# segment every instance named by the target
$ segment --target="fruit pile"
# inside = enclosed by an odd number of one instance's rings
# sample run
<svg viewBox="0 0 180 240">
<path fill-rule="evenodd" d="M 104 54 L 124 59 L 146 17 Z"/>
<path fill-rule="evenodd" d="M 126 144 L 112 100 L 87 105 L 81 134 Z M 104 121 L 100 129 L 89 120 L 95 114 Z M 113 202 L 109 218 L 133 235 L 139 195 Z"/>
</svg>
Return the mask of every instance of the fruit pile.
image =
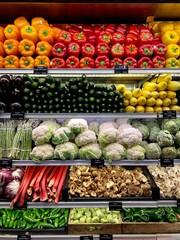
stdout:
<svg viewBox="0 0 180 240">
<path fill-rule="evenodd" d="M 178 96 L 176 93 L 176 91 L 180 90 L 180 82 L 172 80 L 172 76 L 170 74 L 166 74 L 153 79 L 150 81 L 144 83 L 141 88 L 136 88 L 132 91 L 127 89 L 126 88 L 122 83 L 117 86 L 117 90 L 121 92 L 124 96 L 124 100 L 125 112 L 161 112 L 164 110 L 176 110 L 178 113 L 180 110 L 180 108 L 178 104 Z"/>
</svg>

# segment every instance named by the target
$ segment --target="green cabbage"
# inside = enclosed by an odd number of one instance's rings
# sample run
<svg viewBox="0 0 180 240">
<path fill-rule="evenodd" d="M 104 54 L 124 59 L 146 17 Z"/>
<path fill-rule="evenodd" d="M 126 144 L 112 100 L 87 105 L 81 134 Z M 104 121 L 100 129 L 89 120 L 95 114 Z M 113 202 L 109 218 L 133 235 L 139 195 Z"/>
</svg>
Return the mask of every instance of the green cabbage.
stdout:
<svg viewBox="0 0 180 240">
<path fill-rule="evenodd" d="M 171 120 L 166 120 L 168 119 L 162 121 L 162 125 L 161 126 L 162 130 L 166 130 L 170 132 L 172 134 L 176 134 L 178 132 L 179 128 L 179 127 L 175 120 L 169 119 Z"/>
<path fill-rule="evenodd" d="M 145 147 L 146 153 L 146 158 L 149 159 L 159 159 L 161 155 L 161 150 L 160 146 L 156 143 L 150 143 Z"/>
<path fill-rule="evenodd" d="M 178 146 L 180 146 L 180 131 L 178 131 L 175 136 L 175 144 Z"/>
<path fill-rule="evenodd" d="M 177 156 L 177 151 L 175 147 L 164 147 L 163 149 L 162 147 L 162 152 L 161 157 L 164 158 L 176 158 Z"/>
<path fill-rule="evenodd" d="M 168 131 L 166 130 L 162 130 L 158 133 L 157 138 L 157 143 L 158 143 L 160 147 L 164 147 L 173 146 L 174 144 L 174 139 L 173 135 Z"/>
</svg>

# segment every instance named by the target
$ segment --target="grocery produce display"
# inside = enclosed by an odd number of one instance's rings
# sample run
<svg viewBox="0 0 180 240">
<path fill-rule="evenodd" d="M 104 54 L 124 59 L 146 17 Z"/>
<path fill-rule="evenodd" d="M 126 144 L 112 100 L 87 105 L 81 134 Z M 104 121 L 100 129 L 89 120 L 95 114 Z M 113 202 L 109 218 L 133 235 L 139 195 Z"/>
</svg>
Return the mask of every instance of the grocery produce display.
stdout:
<svg viewBox="0 0 180 240">
<path fill-rule="evenodd" d="M 147 81 L 142 84 L 142 86 L 132 89 L 134 90 L 129 90 L 124 84 L 120 84 L 116 86 L 117 90 L 121 93 L 123 94 L 124 99 L 123 104 L 124 102 L 125 112 L 130 112 L 132 113 L 137 112 L 141 113 L 146 112 L 161 112 L 165 110 L 174 110 L 178 112 L 180 112 L 180 108 L 178 100 L 179 98 L 180 83 L 179 81 L 175 81 L 173 80 L 171 75 L 169 74 L 164 74 L 166 75 L 161 75 L 157 77 L 153 77 L 150 81 Z"/>
<path fill-rule="evenodd" d="M 63 227 L 67 226 L 68 220 L 69 210 L 67 209 L 56 208 L 52 209 L 51 208 L 47 209 L 40 208 L 36 209 L 19 210 L 7 209 L 0 209 L 0 229 L 9 229 L 26 230 L 47 229 L 59 229 Z"/>
</svg>

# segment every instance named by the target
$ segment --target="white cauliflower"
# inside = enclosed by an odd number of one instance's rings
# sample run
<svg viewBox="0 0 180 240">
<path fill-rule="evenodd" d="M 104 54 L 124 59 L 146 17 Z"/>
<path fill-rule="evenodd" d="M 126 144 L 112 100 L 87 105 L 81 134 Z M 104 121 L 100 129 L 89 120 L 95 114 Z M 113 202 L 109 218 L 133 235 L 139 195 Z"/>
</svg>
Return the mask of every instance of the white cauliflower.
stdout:
<svg viewBox="0 0 180 240">
<path fill-rule="evenodd" d="M 77 133 L 78 133 L 88 130 L 88 125 L 86 120 L 84 119 L 70 119 L 68 123 L 67 122 L 67 127 L 68 127 L 70 128 L 72 132 Z"/>
<path fill-rule="evenodd" d="M 100 144 L 95 143 L 92 143 L 88 144 L 84 146 L 82 146 L 79 150 L 79 155 L 80 159 L 84 159 L 88 160 L 95 159 L 100 159 L 102 155 L 102 151 L 99 145 Z"/>
<path fill-rule="evenodd" d="M 119 131 L 113 127 L 112 128 L 108 128 L 101 130 L 98 136 L 98 141 L 100 145 L 101 146 L 103 147 L 107 145 L 108 144 L 115 142 L 118 140 Z"/>
<path fill-rule="evenodd" d="M 90 130 L 86 130 L 88 131 L 85 131 L 81 133 L 78 134 L 75 139 L 75 142 L 77 146 L 82 146 L 86 145 L 90 143 L 94 143 L 98 141 L 97 140 L 96 136 L 94 132 Z"/>
<path fill-rule="evenodd" d="M 121 144 L 117 143 L 110 143 L 112 144 L 108 144 L 103 150 L 103 155 L 104 159 L 108 160 L 111 164 L 112 161 L 124 159 L 126 158 L 126 150 Z"/>
<path fill-rule="evenodd" d="M 128 123 L 128 118 L 117 118 L 116 121 L 117 124 L 120 125 Z"/>
<path fill-rule="evenodd" d="M 77 145 L 71 142 L 66 142 L 62 144 L 60 144 L 55 147 L 54 156 L 56 159 L 67 160 L 72 160 L 78 157 L 78 151 L 79 151 L 77 146 L 75 146 Z"/>
<path fill-rule="evenodd" d="M 118 124 L 114 122 L 104 122 L 100 124 L 99 128 L 99 132 L 100 132 L 106 129 L 112 128 L 116 128 L 117 129 L 118 128 Z"/>
<path fill-rule="evenodd" d="M 132 160 L 143 160 L 145 157 L 145 150 L 142 146 L 138 145 L 131 147 L 127 149 L 127 159 Z"/>
<path fill-rule="evenodd" d="M 54 156 L 54 147 L 53 149 L 52 145 L 45 143 L 47 144 L 40 145 L 33 148 L 30 154 L 30 158 L 34 161 L 36 162 L 40 162 L 46 160 L 52 159 Z"/>
<path fill-rule="evenodd" d="M 74 140 L 75 136 L 75 134 L 67 127 L 62 127 L 60 128 L 59 128 L 55 131 L 54 132 L 52 138 L 52 143 L 56 145 L 61 144 L 65 142 L 67 142 L 71 140 Z"/>
<path fill-rule="evenodd" d="M 119 132 L 118 137 L 118 141 L 119 143 L 124 145 L 128 147 L 131 147 L 132 146 L 141 144 L 142 140 L 142 136 L 141 132 L 137 129 L 132 127 L 122 128 L 121 129 L 121 125 L 118 129 Z"/>
<path fill-rule="evenodd" d="M 89 129 L 92 131 L 94 131 L 97 136 L 99 132 L 99 123 L 97 122 L 91 122 L 89 125 Z"/>
<path fill-rule="evenodd" d="M 43 121 L 39 126 L 47 126 L 50 132 L 51 130 L 52 134 L 53 132 L 59 128 L 60 128 L 60 124 L 57 123 L 56 120 L 45 120 L 47 121 Z"/>
<path fill-rule="evenodd" d="M 50 140 L 52 136 L 52 133 L 46 125 L 43 125 L 39 126 L 33 129 L 32 134 L 32 140 L 34 141 L 35 145 L 41 145 L 45 143 L 48 143 Z"/>
</svg>

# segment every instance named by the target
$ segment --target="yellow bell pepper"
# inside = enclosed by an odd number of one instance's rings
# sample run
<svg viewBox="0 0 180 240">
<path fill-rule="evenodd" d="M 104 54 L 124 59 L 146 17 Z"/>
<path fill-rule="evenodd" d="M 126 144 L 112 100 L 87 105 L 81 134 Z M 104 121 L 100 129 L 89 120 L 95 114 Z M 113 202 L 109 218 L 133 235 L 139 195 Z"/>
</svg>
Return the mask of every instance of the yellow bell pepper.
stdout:
<svg viewBox="0 0 180 240">
<path fill-rule="evenodd" d="M 35 27 L 28 25 L 23 26 L 20 30 L 20 31 L 22 39 L 27 39 L 32 41 L 36 44 L 38 40 L 38 36 L 37 29 Z"/>
<path fill-rule="evenodd" d="M 179 35 L 174 31 L 169 31 L 165 32 L 162 36 L 162 42 L 166 45 L 172 44 L 176 44 L 179 40 Z"/>
<path fill-rule="evenodd" d="M 166 52 L 165 56 L 166 60 L 168 58 L 178 58 L 180 54 L 180 47 L 176 44 L 170 44 L 166 46 L 167 50 L 167 52 Z"/>
<path fill-rule="evenodd" d="M 179 60 L 178 60 L 175 58 L 169 58 L 167 59 L 166 60 L 166 66 L 164 67 L 169 68 L 179 68 L 180 67 L 180 63 Z"/>
<path fill-rule="evenodd" d="M 162 24 L 160 27 L 162 33 L 166 33 L 168 31 L 173 31 L 174 29 L 174 24 L 170 22 L 169 22 Z"/>
</svg>

